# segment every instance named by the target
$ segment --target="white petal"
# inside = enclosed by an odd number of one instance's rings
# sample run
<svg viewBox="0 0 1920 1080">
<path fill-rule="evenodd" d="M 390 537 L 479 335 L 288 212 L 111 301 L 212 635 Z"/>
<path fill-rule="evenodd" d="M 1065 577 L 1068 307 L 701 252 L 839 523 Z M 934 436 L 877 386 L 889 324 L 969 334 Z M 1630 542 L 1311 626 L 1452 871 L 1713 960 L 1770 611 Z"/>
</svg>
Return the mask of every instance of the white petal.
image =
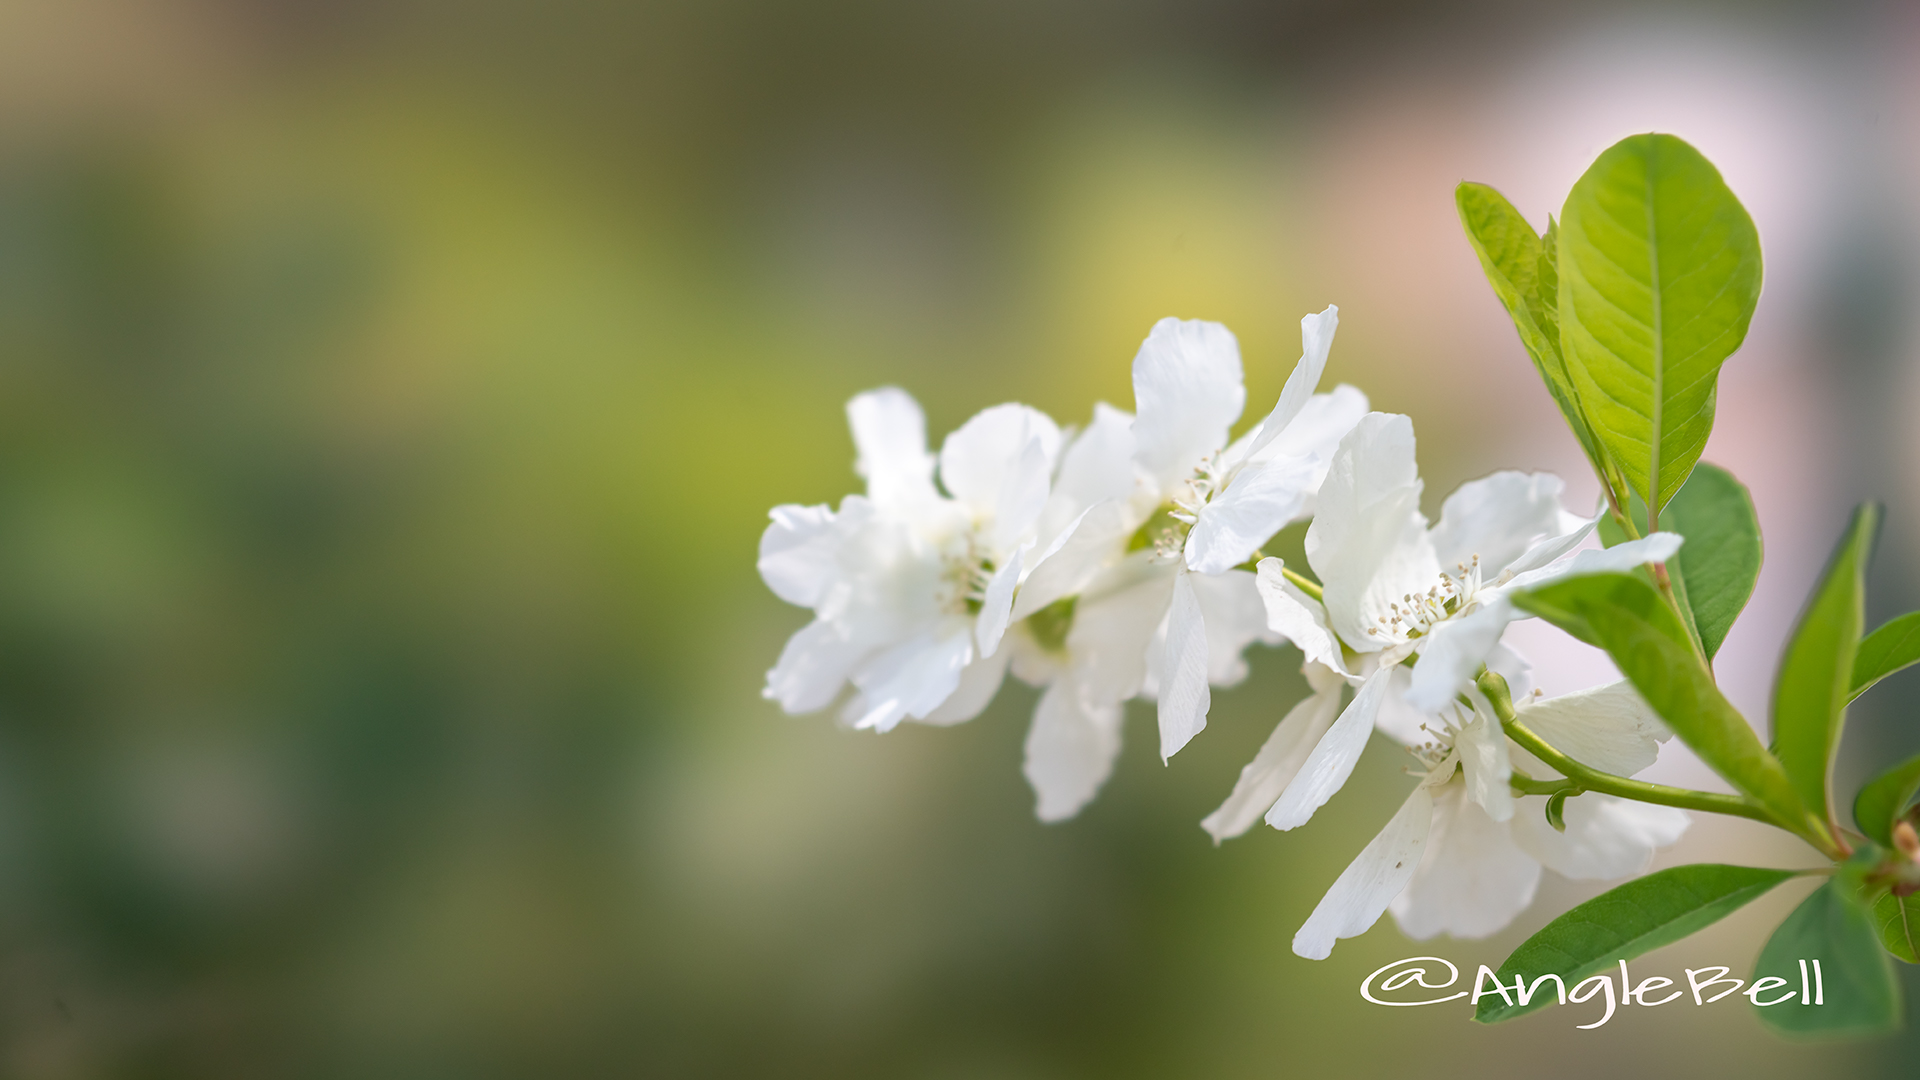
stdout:
<svg viewBox="0 0 1920 1080">
<path fill-rule="evenodd" d="M 1132 368 L 1137 414 L 1132 428 L 1136 460 L 1165 492 L 1189 477 L 1202 458 L 1226 445 L 1229 429 L 1246 404 L 1241 362 L 1235 337 L 1220 323 L 1167 318 L 1156 324 L 1136 355 Z"/>
<path fill-rule="evenodd" d="M 1092 423 L 1072 440 L 1063 453 L 1046 508 L 1039 524 L 1039 536 L 1049 544 L 1088 508 L 1107 501 L 1127 502 L 1132 496 L 1137 482 L 1133 454 L 1132 415 L 1100 402 L 1094 406 Z"/>
<path fill-rule="evenodd" d="M 1242 771 L 1227 801 L 1200 823 L 1217 843 L 1245 832 L 1274 804 L 1339 711 L 1345 680 L 1320 665 L 1308 665 L 1309 678 L 1316 681 L 1315 692 L 1294 706 L 1281 721 L 1253 759 Z"/>
<path fill-rule="evenodd" d="M 1063 821 L 1076 815 L 1097 793 L 1111 773 L 1121 745 L 1122 708 L 1117 704 L 1101 705 L 1088 701 L 1074 678 L 1057 679 L 1042 695 L 1025 742 L 1023 772 L 1037 796 L 1036 814 L 1042 822 Z"/>
<path fill-rule="evenodd" d="M 1315 394 L 1284 431 L 1257 453 L 1244 452 L 1244 456 L 1257 461 L 1286 457 L 1309 457 L 1321 462 L 1322 475 L 1339 443 L 1369 410 L 1369 402 L 1365 394 L 1353 386 L 1341 384 L 1327 394 Z"/>
<path fill-rule="evenodd" d="M 1013 551 L 1004 565 L 997 569 L 984 591 L 981 607 L 976 620 L 976 640 L 981 656 L 993 656 L 1009 623 L 1015 588 L 1021 575 L 1023 558 L 1030 546 L 1024 545 Z"/>
<path fill-rule="evenodd" d="M 1284 385 L 1275 407 L 1261 425 L 1249 451 L 1249 456 L 1256 454 L 1280 435 L 1304 408 L 1316 389 L 1324 370 L 1338 324 L 1338 308 L 1330 305 L 1321 312 L 1303 317 L 1301 321 L 1303 353 Z"/>
<path fill-rule="evenodd" d="M 970 508 L 978 519 L 996 521 L 1011 515 L 1026 515 L 1020 526 L 1030 525 L 1045 501 L 1053 463 L 1057 458 L 1062 440 L 1058 426 L 1042 412 L 1020 404 L 1004 404 L 984 409 L 946 437 L 940 453 L 940 480 L 949 494 Z"/>
<path fill-rule="evenodd" d="M 1085 664 L 1084 685 L 1094 701 L 1104 704 L 1118 703 L 1138 694 L 1145 680 L 1149 645 L 1167 615 L 1172 595 L 1174 568 L 1166 565 L 1154 566 L 1142 558 L 1109 572 L 1110 577 L 1140 576 L 1110 590 L 1102 590 L 1103 582 L 1098 580 L 1076 605 L 1075 617 L 1067 639 L 1069 651 Z"/>
<path fill-rule="evenodd" d="M 1382 700 L 1391 682 L 1392 668 L 1386 668 L 1371 675 L 1314 748 L 1307 760 L 1265 817 L 1266 822 L 1277 829 L 1288 830 L 1303 824 L 1345 784 L 1366 745 Z"/>
<path fill-rule="evenodd" d="M 1413 707 L 1426 712 L 1439 712 L 1459 694 L 1468 690 L 1509 624 L 1517 614 L 1504 597 L 1496 594 L 1493 598 L 1466 616 L 1446 620 L 1434 627 L 1425 639 L 1414 669 L 1406 701 Z"/>
<path fill-rule="evenodd" d="M 1191 574 L 1182 572 L 1175 575 L 1158 698 L 1158 718 L 1163 761 L 1168 760 L 1204 728 L 1209 707 L 1207 629 Z"/>
<path fill-rule="evenodd" d="M 1403 664 L 1393 667 L 1389 676 L 1391 684 L 1383 696 L 1380 708 L 1375 718 L 1375 729 L 1405 747 L 1413 747 L 1430 741 L 1434 738 L 1421 725 L 1436 726 L 1437 717 L 1433 713 L 1416 710 L 1405 702 L 1405 694 L 1411 675 L 1410 669 Z"/>
<path fill-rule="evenodd" d="M 1052 547 L 1042 555 L 1020 588 L 1011 617 L 1017 621 L 1060 600 L 1083 591 L 1102 570 L 1122 554 L 1133 524 L 1124 505 L 1118 502 L 1102 502 L 1086 510 L 1056 538 Z"/>
<path fill-rule="evenodd" d="M 855 629 L 852 635 L 876 643 L 899 637 L 937 616 L 942 565 L 938 555 L 923 543 L 915 527 L 928 519 L 912 522 L 890 512 L 884 513 L 865 496 L 850 495 L 843 499 L 834 521 L 836 571 L 829 586 L 812 604 L 818 617 L 844 622 Z M 937 510 L 954 504 L 936 498 L 920 508 Z"/>
<path fill-rule="evenodd" d="M 1324 607 L 1286 579 L 1283 573 L 1284 564 L 1279 558 L 1269 557 L 1258 563 L 1256 577 L 1259 591 L 1266 610 L 1269 628 L 1299 648 L 1308 661 L 1330 668 L 1344 675 L 1348 674 L 1339 643 L 1328 629 Z"/>
<path fill-rule="evenodd" d="M 1301 516 L 1325 469 L 1310 458 L 1286 458 L 1251 463 L 1242 468 L 1224 490 L 1204 505 L 1187 539 L 1184 553 L 1189 569 L 1201 574 L 1217 574 L 1246 562 L 1260 546 L 1291 521 Z"/>
<path fill-rule="evenodd" d="M 856 471 L 867 480 L 869 498 L 886 507 L 910 506 L 937 498 L 932 482 L 934 460 L 927 450 L 924 417 L 917 403 L 903 390 L 889 387 L 856 395 L 846 407 L 858 455 Z"/>
<path fill-rule="evenodd" d="M 1467 797 L 1484 810 L 1487 816 L 1496 822 L 1505 822 L 1513 818 L 1514 804 L 1510 783 L 1512 773 L 1508 750 L 1508 741 L 1497 720 L 1483 710 L 1477 710 L 1473 719 L 1459 732 L 1454 744 L 1460 758 Z"/>
<path fill-rule="evenodd" d="M 814 607 L 839 576 L 839 539 L 835 529 L 833 511 L 825 505 L 805 506 L 788 504 L 774 507 L 770 513 L 771 523 L 762 534 L 757 568 L 770 589 L 784 601 L 804 607 Z"/>
<path fill-rule="evenodd" d="M 910 715 L 906 719 L 934 726 L 950 726 L 970 720 L 979 715 L 992 700 L 1004 680 L 1012 653 L 1012 649 L 1003 649 L 989 657 L 978 656 L 962 670 L 957 687 L 952 695 L 926 716 L 917 718 Z"/>
<path fill-rule="evenodd" d="M 997 498 L 989 541 L 995 550 L 1004 550 L 1023 541 L 1030 544 L 1035 540 L 1037 522 L 1048 500 L 1051 471 L 1051 459 L 1041 438 L 1031 438 L 1012 472 L 1007 475 Z"/>
<path fill-rule="evenodd" d="M 848 635 L 845 628 L 825 620 L 816 620 L 789 638 L 774 668 L 769 671 L 763 696 L 778 702 L 788 714 L 806 713 L 822 708 L 833 700 L 855 666 L 870 652 L 871 646 Z"/>
<path fill-rule="evenodd" d="M 946 701 L 958 688 L 961 672 L 973 657 L 973 636 L 967 623 L 955 618 L 951 624 L 922 633 L 882 653 L 862 665 L 851 678 L 862 694 L 850 703 L 844 718 L 855 728 L 887 732 L 908 716 L 924 718 Z"/>
<path fill-rule="evenodd" d="M 1254 574 L 1244 571 L 1229 571 L 1216 576 L 1188 575 L 1204 620 L 1208 646 L 1208 681 L 1214 686 L 1232 686 L 1245 678 L 1249 669 L 1242 654 L 1254 641 L 1280 645 L 1280 637 L 1268 629 L 1265 611 Z"/>
<path fill-rule="evenodd" d="M 1504 573 L 1517 576 L 1550 564 L 1580 546 L 1596 529 L 1600 518 L 1582 519 L 1563 512 L 1557 533 L 1534 542 L 1524 553 L 1505 568 Z"/>
<path fill-rule="evenodd" d="M 1652 765 L 1658 755 L 1660 743 L 1671 736 L 1659 718 L 1628 681 L 1622 681 L 1546 699 L 1517 699 L 1516 718 L 1552 746 L 1576 760 L 1617 776 L 1631 776 Z"/>
<path fill-rule="evenodd" d="M 1489 670 L 1500 675 L 1507 683 L 1513 699 L 1518 702 L 1527 697 L 1533 689 L 1531 674 L 1532 666 L 1525 658 L 1504 643 L 1497 643 L 1488 654 L 1485 663 Z"/>
<path fill-rule="evenodd" d="M 1441 567 L 1470 562 L 1477 555 L 1486 578 L 1492 578 L 1527 551 L 1536 539 L 1559 532 L 1563 482 L 1553 474 L 1504 471 L 1460 485 L 1446 500 L 1431 539 Z"/>
<path fill-rule="evenodd" d="M 1292 945 L 1294 953 L 1308 959 L 1327 959 L 1337 939 L 1356 937 L 1370 928 L 1407 884 L 1421 860 L 1431 825 L 1434 804 L 1428 787 L 1416 787 L 1390 821 L 1342 873 L 1295 936 Z"/>
<path fill-rule="evenodd" d="M 1676 533 L 1657 532 L 1639 540 L 1629 541 L 1610 548 L 1582 550 L 1570 560 L 1519 574 L 1505 587 L 1509 590 L 1540 586 L 1547 583 L 1590 574 L 1627 571 L 1648 563 L 1668 561 L 1679 549 L 1684 539 Z"/>
<path fill-rule="evenodd" d="M 1685 810 L 1588 793 L 1566 800 L 1564 807 L 1565 834 L 1554 830 L 1544 817 L 1545 796 L 1522 798 L 1512 826 L 1515 841 L 1534 858 L 1561 875 L 1575 879 L 1611 879 L 1637 875 L 1647 868 L 1656 849 L 1676 843 L 1691 822 Z"/>
<path fill-rule="evenodd" d="M 1324 585 L 1323 597 L 1330 627 L 1350 648 L 1373 652 L 1387 643 L 1366 630 L 1406 593 L 1425 592 L 1438 580 L 1439 571 L 1418 506 L 1422 487 L 1415 464 L 1415 442 L 1411 421 L 1405 416 L 1372 413 L 1363 418 L 1340 444 L 1318 498 L 1316 516 L 1306 535 L 1306 557 Z"/>
<path fill-rule="evenodd" d="M 1390 906 L 1397 923 L 1407 936 L 1421 940 L 1443 932 L 1462 938 L 1481 938 L 1500 930 L 1531 903 L 1539 881 L 1541 866 L 1514 842 L 1508 825 L 1494 822 L 1457 785 L 1447 785 L 1435 799 L 1432 833 L 1416 874 Z"/>
</svg>

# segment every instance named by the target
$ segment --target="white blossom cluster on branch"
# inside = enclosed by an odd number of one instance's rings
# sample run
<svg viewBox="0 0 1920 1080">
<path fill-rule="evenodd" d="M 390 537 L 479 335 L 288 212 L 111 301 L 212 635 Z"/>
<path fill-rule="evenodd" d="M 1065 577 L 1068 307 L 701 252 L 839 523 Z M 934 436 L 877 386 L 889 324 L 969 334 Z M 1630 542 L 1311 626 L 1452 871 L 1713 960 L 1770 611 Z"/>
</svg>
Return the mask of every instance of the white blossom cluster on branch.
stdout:
<svg viewBox="0 0 1920 1080">
<path fill-rule="evenodd" d="M 1291 709 L 1203 827 L 1219 842 L 1261 820 L 1283 831 L 1304 824 L 1344 783 L 1374 732 L 1406 748 L 1419 784 L 1337 882 L 1294 940 L 1300 955 L 1319 958 L 1390 911 L 1409 935 L 1486 936 L 1530 904 L 1543 865 L 1576 879 L 1631 876 L 1687 827 L 1685 811 L 1594 795 L 1568 804 L 1561 828 L 1510 786 L 1516 771 L 1536 782 L 1559 775 L 1509 741 L 1473 680 L 1483 666 L 1506 677 L 1529 724 L 1597 766 L 1627 777 L 1651 764 L 1666 728 L 1625 682 L 1546 700 L 1527 695 L 1529 664 L 1500 639 L 1522 612 L 1506 601 L 1507 592 L 1581 574 L 1625 570 L 1671 558 L 1681 538 L 1665 532 L 1603 550 L 1579 550 L 1597 523 L 1567 511 L 1558 477 L 1505 471 L 1465 484 L 1444 501 L 1437 526 L 1423 517 L 1412 420 L 1374 411 L 1351 385 L 1317 393 L 1339 320 L 1332 307 L 1302 319 L 1303 351 L 1272 410 L 1234 438 L 1246 399 L 1238 341 L 1220 323 L 1166 319 L 1154 326 L 1133 360 L 1134 413 L 1101 403 L 1077 432 L 1022 404 L 986 408 L 929 450 L 922 411 L 906 392 L 890 388 L 859 394 L 846 409 L 866 490 L 834 506 L 777 506 L 761 541 L 759 571 L 775 594 L 814 613 L 769 671 L 764 694 L 792 714 L 838 706 L 844 724 L 885 733 L 904 721 L 947 726 L 977 717 L 1009 674 L 1043 689 L 1026 741 L 1024 766 L 1042 821 L 1070 819 L 1097 795 L 1119 752 L 1124 702 L 1155 701 L 1163 761 L 1206 729 L 1212 688 L 1241 682 L 1249 645 L 1293 645 L 1313 694 Z M 1306 576 L 1260 551 L 1280 529 L 1308 519 Z"/>
</svg>

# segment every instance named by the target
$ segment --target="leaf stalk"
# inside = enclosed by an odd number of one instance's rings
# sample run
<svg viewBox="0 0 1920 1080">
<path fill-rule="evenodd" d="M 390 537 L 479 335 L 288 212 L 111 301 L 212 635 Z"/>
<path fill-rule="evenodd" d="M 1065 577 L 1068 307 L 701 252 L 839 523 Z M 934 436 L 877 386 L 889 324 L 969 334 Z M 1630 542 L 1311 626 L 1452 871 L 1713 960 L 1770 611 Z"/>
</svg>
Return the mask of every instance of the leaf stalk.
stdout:
<svg viewBox="0 0 1920 1080">
<path fill-rule="evenodd" d="M 1570 786 L 1643 802 L 1741 817 L 1782 828 L 1779 822 L 1757 801 L 1746 796 L 1706 792 L 1640 781 L 1593 769 L 1553 747 L 1518 719 L 1506 681 L 1497 673 L 1483 670 L 1477 681 L 1509 737 L 1548 766 L 1564 774 Z M 1543 782 L 1528 780 L 1529 785 Z"/>
</svg>

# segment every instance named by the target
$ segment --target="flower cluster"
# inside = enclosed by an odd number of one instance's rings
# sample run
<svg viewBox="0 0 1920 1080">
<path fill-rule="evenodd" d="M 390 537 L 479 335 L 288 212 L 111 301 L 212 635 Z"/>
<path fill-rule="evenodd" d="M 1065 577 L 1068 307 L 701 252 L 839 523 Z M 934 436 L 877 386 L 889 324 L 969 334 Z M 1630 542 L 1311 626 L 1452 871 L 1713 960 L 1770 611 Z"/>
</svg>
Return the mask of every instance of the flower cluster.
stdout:
<svg viewBox="0 0 1920 1080">
<path fill-rule="evenodd" d="M 1702 927 L 1801 873 L 1827 877 L 1777 928 L 1756 960 L 1754 986 L 1785 986 L 1816 954 L 1849 989 L 1844 1008 L 1764 1011 L 1764 1024 L 1790 1035 L 1871 1035 L 1898 1027 L 1903 1007 L 1888 957 L 1920 964 L 1920 758 L 1891 763 L 1856 791 L 1849 828 L 1832 782 L 1848 704 L 1883 679 L 1920 662 L 1920 611 L 1866 630 L 1866 575 L 1883 512 L 1876 503 L 1857 506 L 1787 643 L 1774 683 L 1771 747 L 1718 689 L 1713 660 L 1756 586 L 1763 548 L 1758 512 L 1746 487 L 1726 469 L 1699 461 L 1712 427 L 1718 370 L 1745 338 L 1761 285 L 1760 246 L 1752 221 L 1712 164 L 1680 139 L 1655 133 L 1624 138 L 1595 160 L 1541 234 L 1491 186 L 1462 182 L 1454 200 L 1481 267 L 1602 490 L 1593 518 L 1568 511 L 1558 477 L 1504 471 L 1464 484 L 1427 520 L 1411 419 L 1374 412 L 1351 386 L 1317 394 L 1337 323 L 1334 307 L 1302 320 L 1304 349 L 1271 413 L 1233 439 L 1245 400 L 1237 343 L 1218 323 L 1162 320 L 1134 358 L 1135 416 L 1100 404 L 1086 430 L 1071 433 L 1025 405 L 999 405 L 969 420 L 931 456 L 918 406 L 897 389 L 860 395 L 848 407 L 867 491 L 830 507 L 776 507 L 759 568 L 777 594 L 815 613 L 769 673 L 766 694 L 794 713 L 840 700 L 848 725 L 885 731 L 905 720 L 944 725 L 977 716 L 1009 673 L 1042 688 L 1024 762 L 1044 821 L 1076 815 L 1112 772 L 1126 700 L 1155 700 L 1163 762 L 1205 729 L 1213 687 L 1244 678 L 1243 650 L 1255 642 L 1298 649 L 1310 695 L 1290 708 L 1203 827 L 1218 844 L 1262 821 L 1281 831 L 1303 826 L 1344 785 L 1370 741 L 1400 746 L 1413 788 L 1296 932 L 1294 952 L 1318 960 L 1389 913 L 1408 936 L 1487 936 L 1530 904 L 1543 868 L 1588 880 L 1635 876 L 1702 811 L 1768 824 L 1804 841 L 1830 864 L 1810 872 L 1708 864 L 1674 866 L 1616 887 L 1547 924 L 1490 976 L 1573 981 Z M 1505 640 L 1510 624 L 1533 616 L 1606 653 L 1626 679 L 1550 699 L 1530 686 L 1530 666 Z M 1634 779 L 1675 736 L 1733 790 L 1714 793 Z M 1309 520 L 1298 568 L 1260 550 L 1282 527 Z M 1517 1000 L 1473 994 L 1476 1020 L 1498 1023 L 1531 1010 L 1525 990 Z"/>
<path fill-rule="evenodd" d="M 1155 701 L 1163 761 L 1206 728 L 1211 689 L 1245 677 L 1244 649 L 1256 642 L 1297 647 L 1312 694 L 1288 712 L 1204 828 L 1219 842 L 1264 820 L 1283 831 L 1304 824 L 1343 784 L 1375 731 L 1406 748 L 1420 781 L 1399 811 L 1338 880 L 1294 940 L 1297 953 L 1318 959 L 1390 910 L 1408 934 L 1482 936 L 1502 927 L 1530 902 L 1543 865 L 1574 878 L 1632 875 L 1687 826 L 1684 812 L 1590 793 L 1549 823 L 1544 797 L 1515 790 L 1561 777 L 1510 740 L 1475 679 L 1484 670 L 1503 675 L 1528 726 L 1593 765 L 1625 777 L 1650 765 L 1667 729 L 1625 682 L 1551 699 L 1527 694 L 1528 664 L 1501 640 L 1520 612 L 1507 594 L 1562 579 L 1664 562 L 1681 539 L 1663 532 L 1605 549 L 1580 550 L 1598 522 L 1566 511 L 1554 476 L 1503 472 L 1464 485 L 1445 500 L 1437 526 L 1424 518 L 1411 420 L 1374 411 L 1351 385 L 1317 393 L 1338 323 L 1335 307 L 1302 319 L 1303 351 L 1271 412 L 1234 439 L 1246 400 L 1236 338 L 1220 323 L 1167 319 L 1154 326 L 1133 361 L 1134 414 L 1098 403 L 1087 427 L 1073 432 L 1024 404 L 996 405 L 971 418 L 930 453 L 921 410 L 905 392 L 889 388 L 856 396 L 847 408 L 866 490 L 832 506 L 777 506 L 760 545 L 759 571 L 776 594 L 815 615 L 787 644 L 763 691 L 790 713 L 814 712 L 845 698 L 840 715 L 850 727 L 886 732 L 905 720 L 945 726 L 978 716 L 1009 673 L 1043 689 L 1026 742 L 1024 769 L 1045 822 L 1071 818 L 1097 794 L 1119 752 L 1123 703 L 1137 697 Z M 1307 576 L 1259 550 L 1284 526 L 1307 519 Z"/>
</svg>

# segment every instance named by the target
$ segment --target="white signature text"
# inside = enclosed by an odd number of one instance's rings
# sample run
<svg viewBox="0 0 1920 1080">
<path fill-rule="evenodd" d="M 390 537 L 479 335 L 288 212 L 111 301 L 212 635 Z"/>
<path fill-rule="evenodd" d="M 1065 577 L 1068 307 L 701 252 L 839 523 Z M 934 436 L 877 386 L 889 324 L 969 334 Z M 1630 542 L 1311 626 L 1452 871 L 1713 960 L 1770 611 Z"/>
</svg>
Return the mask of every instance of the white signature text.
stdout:
<svg viewBox="0 0 1920 1080">
<path fill-rule="evenodd" d="M 1796 990 L 1788 979 L 1767 975 L 1748 984 L 1730 976 L 1726 965 L 1685 970 L 1685 988 L 1666 977 L 1651 976 L 1634 983 L 1625 960 L 1618 961 L 1617 986 L 1614 972 L 1593 975 L 1568 986 L 1560 974 L 1547 973 L 1528 980 L 1524 974 L 1514 973 L 1511 984 L 1503 984 L 1495 970 L 1480 964 L 1471 990 L 1463 989 L 1441 997 L 1431 994 L 1457 985 L 1461 974 L 1454 964 L 1440 957 L 1426 956 L 1400 959 L 1371 973 L 1360 986 L 1361 996 L 1376 1006 L 1413 1007 L 1436 1005 L 1467 998 L 1476 1009 L 1484 998 L 1498 997 L 1507 1007 L 1526 1008 L 1542 993 L 1551 993 L 1552 1004 L 1586 1004 L 1600 998 L 1604 1010 L 1594 1022 L 1576 1025 L 1580 1030 L 1596 1029 L 1611 1020 L 1619 1006 L 1661 1006 L 1690 997 L 1694 1005 L 1711 1004 L 1738 992 L 1762 1008 L 1793 1003 L 1805 1006 L 1824 1006 L 1824 978 L 1819 959 L 1799 959 L 1799 985 Z"/>
</svg>

